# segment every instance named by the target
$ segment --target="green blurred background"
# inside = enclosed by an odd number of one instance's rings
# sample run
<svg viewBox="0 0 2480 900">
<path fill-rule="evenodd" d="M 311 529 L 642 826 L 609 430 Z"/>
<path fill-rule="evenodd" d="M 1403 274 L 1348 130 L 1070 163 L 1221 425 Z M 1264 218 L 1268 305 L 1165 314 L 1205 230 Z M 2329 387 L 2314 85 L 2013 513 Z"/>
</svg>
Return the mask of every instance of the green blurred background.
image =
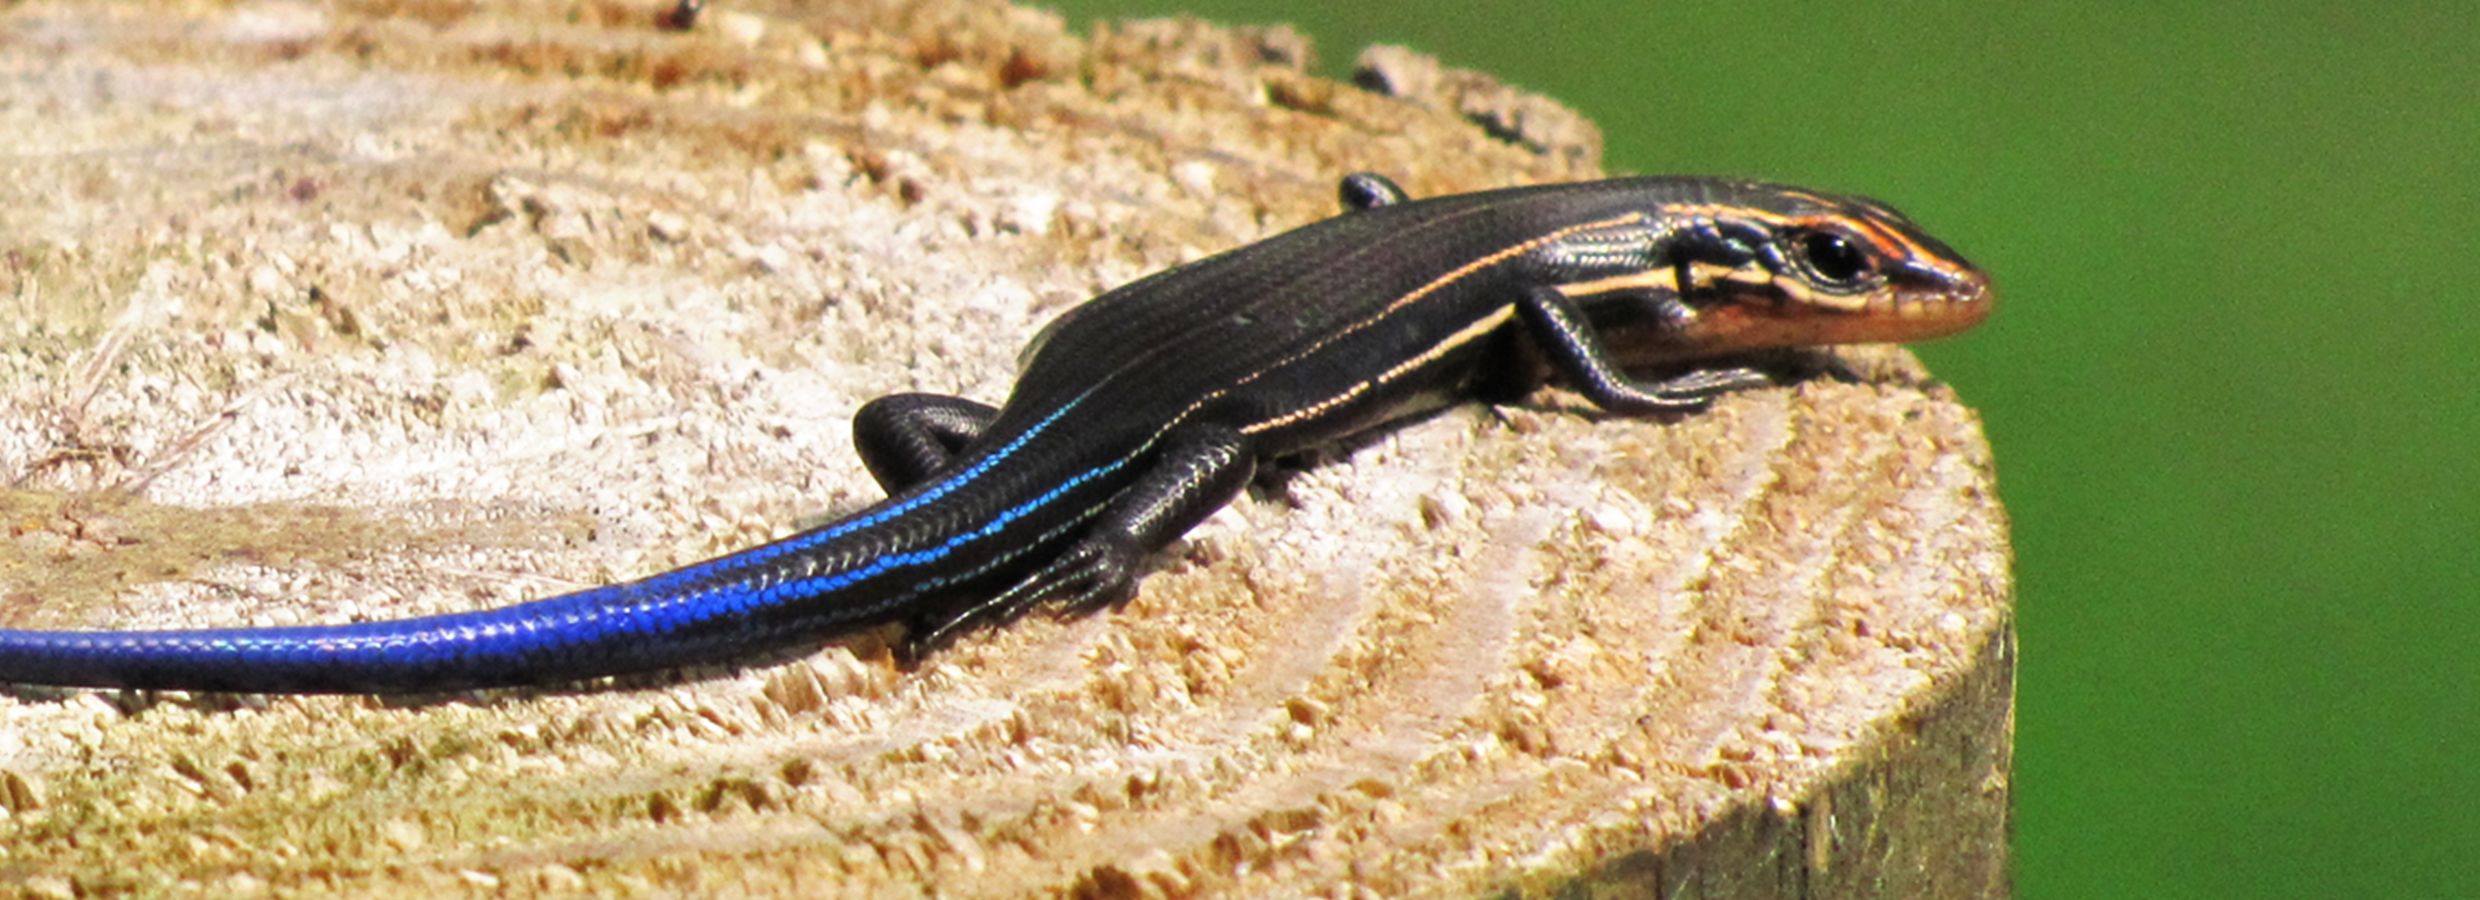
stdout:
<svg viewBox="0 0 2480 900">
<path fill-rule="evenodd" d="M 1294 22 L 1316 38 L 1323 70 L 1340 75 L 1369 42 L 1401 43 L 1561 99 L 1602 124 L 1613 171 L 1741 174 L 1866 193 L 1891 201 L 1995 273 L 2003 302 L 1990 326 L 1920 352 L 1985 415 L 2016 532 L 2021 624 L 2016 857 L 2019 897 L 2480 897 L 2480 472 L 2480 265 L 2480 10 L 2453 4 L 1806 4 L 1783 2 L 1356 3 L 1300 0 L 1037 0 L 1072 20 L 1187 14 L 1232 23 Z"/>
</svg>

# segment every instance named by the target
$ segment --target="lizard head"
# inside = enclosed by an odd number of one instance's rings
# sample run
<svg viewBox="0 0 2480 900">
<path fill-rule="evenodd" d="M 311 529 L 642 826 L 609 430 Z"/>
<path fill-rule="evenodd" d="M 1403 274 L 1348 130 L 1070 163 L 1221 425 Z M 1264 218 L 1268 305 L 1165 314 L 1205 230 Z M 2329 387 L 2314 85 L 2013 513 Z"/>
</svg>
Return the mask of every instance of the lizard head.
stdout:
<svg viewBox="0 0 2480 900">
<path fill-rule="evenodd" d="M 1735 185 L 1738 202 L 1686 204 L 1668 212 L 1689 222 L 1665 268 L 1610 282 L 1657 286 L 1654 314 L 1631 316 L 1616 328 L 1640 333 L 1614 342 L 1634 349 L 1636 361 L 1655 362 L 1783 347 L 1925 340 L 1966 331 L 1987 317 L 1995 299 L 1986 274 L 1892 208 L 1871 200 L 1818 194 L 1786 187 Z"/>
</svg>

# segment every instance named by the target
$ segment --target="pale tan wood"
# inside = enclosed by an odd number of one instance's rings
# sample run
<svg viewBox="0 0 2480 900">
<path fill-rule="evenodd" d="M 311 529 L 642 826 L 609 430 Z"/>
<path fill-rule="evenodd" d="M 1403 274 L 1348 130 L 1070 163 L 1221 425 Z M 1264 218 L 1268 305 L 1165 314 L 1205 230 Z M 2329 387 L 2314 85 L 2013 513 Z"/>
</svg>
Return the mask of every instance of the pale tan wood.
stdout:
<svg viewBox="0 0 2480 900">
<path fill-rule="evenodd" d="M 1304 75 L 1306 42 L 1290 31 L 1157 22 L 1078 38 L 1049 15 L 978 3 L 840 3 L 812 14 L 721 4 L 690 34 L 665 33 L 646 5 L 493 3 L 115 5 L 29 2 L 0 11 L 0 304 L 1 625 L 24 627 L 276 624 L 470 609 L 643 574 L 751 543 L 876 497 L 845 441 L 849 413 L 865 398 L 908 388 L 1002 397 L 1018 346 L 1046 317 L 1115 283 L 1331 214 L 1336 175 L 1377 168 L 1421 194 L 1597 175 L 1598 136 L 1572 111 L 1397 50 L 1371 54 L 1362 88 Z M 1461 408 L 1336 454 L 1221 513 L 1173 552 L 1125 610 L 992 631 L 905 673 L 872 634 L 746 668 L 563 690 L 390 700 L 0 690 L 0 876 L 34 896 L 179 886 L 203 891 L 1025 895 L 1596 893 L 1618 896 L 2002 896 L 2013 660 L 2006 535 L 1976 417 L 1899 350 L 1848 354 L 1872 379 L 1754 392 L 1677 423 L 1598 421 L 1556 392 L 1504 409 Z"/>
</svg>

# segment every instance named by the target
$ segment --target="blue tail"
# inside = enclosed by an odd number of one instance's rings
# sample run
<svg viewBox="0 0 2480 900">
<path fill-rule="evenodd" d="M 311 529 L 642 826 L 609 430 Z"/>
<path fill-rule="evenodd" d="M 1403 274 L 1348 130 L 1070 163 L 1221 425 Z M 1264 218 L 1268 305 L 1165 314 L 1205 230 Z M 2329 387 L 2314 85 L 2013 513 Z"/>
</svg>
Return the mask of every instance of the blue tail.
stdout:
<svg viewBox="0 0 2480 900">
<path fill-rule="evenodd" d="M 764 593 L 729 584 L 665 594 L 638 582 L 597 588 L 497 609 L 408 619 L 325 626 L 159 631 L 0 631 L 0 682 L 54 685 L 280 693 L 418 692 L 546 683 L 715 662 L 749 653 L 753 645 L 783 644 L 793 636 L 760 614 Z"/>
<path fill-rule="evenodd" d="M 152 631 L 0 631 L 0 683 L 266 693 L 407 693 L 550 683 L 723 662 L 934 609 L 945 594 L 1006 578 L 1032 554 L 1055 543 L 1112 492 L 1125 457 L 1057 479 L 1020 474 L 1008 484 L 1049 484 L 1025 499 L 963 490 L 996 470 L 1076 405 L 1073 401 L 956 471 L 820 528 L 628 583 L 595 588 L 495 609 L 397 620 L 318 626 Z"/>
</svg>

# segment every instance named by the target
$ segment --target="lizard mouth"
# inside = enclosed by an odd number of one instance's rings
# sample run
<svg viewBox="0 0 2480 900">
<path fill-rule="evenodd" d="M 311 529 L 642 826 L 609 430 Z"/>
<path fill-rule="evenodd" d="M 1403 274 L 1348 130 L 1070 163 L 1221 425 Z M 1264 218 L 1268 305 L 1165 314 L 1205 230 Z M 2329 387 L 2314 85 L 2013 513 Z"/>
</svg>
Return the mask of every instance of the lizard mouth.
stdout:
<svg viewBox="0 0 2480 900">
<path fill-rule="evenodd" d="M 1892 269 L 1874 288 L 1844 293 L 1826 292 L 1788 275 L 1745 269 L 1717 273 L 1689 302 L 1708 340 L 1746 350 L 1780 345 L 1905 342 L 1943 337 L 1968 330 L 1986 319 L 1994 306 L 1994 293 L 1986 275 L 1974 269 L 1940 268 L 1914 264 Z"/>
<path fill-rule="evenodd" d="M 1994 307 L 1995 295 L 1987 275 L 1976 270 L 1945 270 L 1916 267 L 1892 275 L 1889 288 L 1873 298 L 1863 311 L 1868 317 L 1886 320 L 1894 336 L 1877 340 L 1921 340 L 1947 336 L 1972 328 L 1986 319 Z"/>
<path fill-rule="evenodd" d="M 1790 347 L 1841 344 L 1921 341 L 1962 333 L 1986 319 L 1994 307 L 1995 294 L 1986 275 L 1976 270 L 1908 267 L 1888 272 L 1883 283 L 1867 290 L 1833 294 L 1810 287 L 1792 277 L 1755 270 L 1713 268 L 1694 273 L 1700 283 L 1684 295 L 1664 299 L 1657 314 L 1608 323 L 1605 339 L 1629 364 L 1662 363 Z"/>
</svg>

